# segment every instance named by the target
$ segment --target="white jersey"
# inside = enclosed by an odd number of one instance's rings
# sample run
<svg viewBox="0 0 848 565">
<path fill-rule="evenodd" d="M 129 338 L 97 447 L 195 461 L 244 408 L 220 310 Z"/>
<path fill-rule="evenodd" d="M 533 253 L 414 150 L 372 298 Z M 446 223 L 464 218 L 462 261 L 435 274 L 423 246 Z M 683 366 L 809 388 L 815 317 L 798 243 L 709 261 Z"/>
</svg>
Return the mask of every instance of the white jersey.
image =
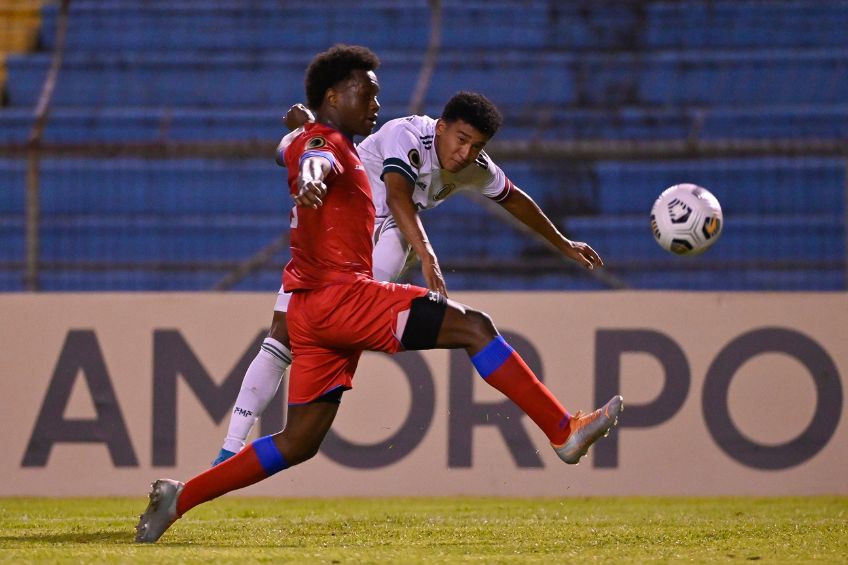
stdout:
<svg viewBox="0 0 848 565">
<path fill-rule="evenodd" d="M 407 178 L 414 187 L 412 199 L 418 210 L 426 210 L 438 205 L 450 196 L 462 190 L 476 191 L 495 201 L 503 201 L 509 196 L 514 187 L 504 172 L 482 151 L 476 161 L 456 174 L 441 169 L 434 144 L 436 120 L 427 116 L 410 116 L 392 120 L 383 125 L 378 131 L 365 138 L 357 147 L 357 151 L 369 177 L 377 218 L 391 215 L 386 200 L 386 188 L 382 179 L 385 172 L 397 172 Z"/>
<path fill-rule="evenodd" d="M 373 259 L 373 273 L 376 280 L 395 281 L 409 265 L 413 254 L 410 245 L 404 239 L 391 214 L 386 201 L 386 188 L 382 179 L 385 172 L 399 172 L 415 186 L 412 198 L 418 210 L 433 208 L 450 196 L 461 190 L 470 190 L 478 192 L 497 202 L 502 202 L 513 192 L 514 186 L 499 167 L 482 151 L 476 161 L 458 173 L 441 170 L 434 145 L 436 120 L 427 116 L 410 116 L 389 121 L 359 144 L 357 151 L 366 170 L 372 190 L 372 197 L 376 210 Z M 303 128 L 299 128 L 283 137 L 277 149 L 277 163 L 285 167 L 283 156 L 288 145 Z M 277 310 L 285 311 L 288 299 L 281 287 Z"/>
</svg>

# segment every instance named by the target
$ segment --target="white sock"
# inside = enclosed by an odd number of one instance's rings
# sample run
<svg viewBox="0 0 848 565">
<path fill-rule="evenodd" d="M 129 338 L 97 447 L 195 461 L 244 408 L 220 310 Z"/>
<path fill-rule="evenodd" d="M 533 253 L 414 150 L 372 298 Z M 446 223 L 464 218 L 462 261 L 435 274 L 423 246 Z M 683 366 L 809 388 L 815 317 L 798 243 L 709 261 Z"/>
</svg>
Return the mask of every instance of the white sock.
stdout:
<svg viewBox="0 0 848 565">
<path fill-rule="evenodd" d="M 246 373 L 232 413 L 226 439 L 222 448 L 237 453 L 244 447 L 247 437 L 255 423 L 276 393 L 286 370 L 291 365 L 291 351 L 275 339 L 269 337 L 264 339 L 260 351 L 250 365 Z M 287 393 L 287 386 L 283 391 Z"/>
</svg>

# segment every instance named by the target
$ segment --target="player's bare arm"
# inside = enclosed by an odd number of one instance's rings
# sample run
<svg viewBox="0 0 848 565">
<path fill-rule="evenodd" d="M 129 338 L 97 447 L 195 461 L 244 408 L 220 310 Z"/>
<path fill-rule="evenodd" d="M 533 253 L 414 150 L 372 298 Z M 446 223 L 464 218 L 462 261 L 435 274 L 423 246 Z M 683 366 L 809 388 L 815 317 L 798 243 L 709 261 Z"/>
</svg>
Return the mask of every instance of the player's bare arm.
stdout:
<svg viewBox="0 0 848 565">
<path fill-rule="evenodd" d="M 383 179 L 386 189 L 386 202 L 398 227 L 406 240 L 411 246 L 421 261 L 422 271 L 426 286 L 431 290 L 447 295 L 445 282 L 439 266 L 438 260 L 421 221 L 412 198 L 413 185 L 401 173 L 385 172 Z"/>
<path fill-rule="evenodd" d="M 566 257 L 575 261 L 590 270 L 604 265 L 603 261 L 596 251 L 584 242 L 573 241 L 567 238 L 561 233 L 530 196 L 516 187 L 511 195 L 505 200 L 500 203 L 509 213 L 551 244 Z"/>
<path fill-rule="evenodd" d="M 331 170 L 331 163 L 327 158 L 319 156 L 312 156 L 303 160 L 301 164 L 300 172 L 298 180 L 299 186 L 299 193 L 293 198 L 298 205 L 316 209 L 323 204 L 323 199 L 326 194 L 327 190 L 324 180 Z"/>
</svg>

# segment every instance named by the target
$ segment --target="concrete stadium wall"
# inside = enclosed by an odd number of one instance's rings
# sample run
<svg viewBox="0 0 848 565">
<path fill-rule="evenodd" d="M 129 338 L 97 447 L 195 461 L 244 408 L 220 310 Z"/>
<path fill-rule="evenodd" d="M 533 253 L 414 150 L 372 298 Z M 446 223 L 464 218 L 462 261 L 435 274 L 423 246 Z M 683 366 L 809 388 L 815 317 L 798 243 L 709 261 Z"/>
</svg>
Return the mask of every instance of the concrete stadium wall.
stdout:
<svg viewBox="0 0 848 565">
<path fill-rule="evenodd" d="M 571 411 L 590 409 L 619 390 L 627 405 L 618 429 L 575 468 L 560 463 L 535 425 L 476 376 L 463 352 L 408 352 L 393 358 L 370 352 L 363 357 L 352 392 L 346 394 L 335 426 L 316 459 L 241 492 L 246 495 L 303 496 L 455 495 L 555 496 L 596 495 L 723 495 L 848 494 L 848 424 L 845 417 L 845 380 L 848 373 L 848 294 L 622 292 L 618 293 L 463 293 L 451 297 L 490 312 L 502 332 Z M 163 476 L 186 479 L 206 469 L 220 446 L 243 373 L 253 357 L 271 317 L 274 294 L 0 294 L 0 376 L 4 456 L 0 460 L 0 495 L 144 495 L 150 481 Z M 276 430 L 282 421 L 281 403 L 274 403 L 263 422 L 263 434 Z"/>
</svg>

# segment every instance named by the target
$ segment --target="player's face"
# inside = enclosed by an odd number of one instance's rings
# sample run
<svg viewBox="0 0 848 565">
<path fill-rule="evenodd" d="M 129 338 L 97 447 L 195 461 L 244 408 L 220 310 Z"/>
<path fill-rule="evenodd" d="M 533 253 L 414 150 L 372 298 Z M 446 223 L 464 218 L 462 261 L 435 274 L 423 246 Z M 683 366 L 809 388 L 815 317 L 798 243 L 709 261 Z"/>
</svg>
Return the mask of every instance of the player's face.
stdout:
<svg viewBox="0 0 848 565">
<path fill-rule="evenodd" d="M 373 71 L 355 70 L 349 80 L 342 83 L 335 88 L 337 96 L 337 107 L 339 114 L 339 129 L 344 133 L 351 136 L 356 135 L 366 136 L 370 134 L 376 123 L 380 105 L 377 98 L 380 88 L 376 75 Z"/>
<path fill-rule="evenodd" d="M 450 123 L 440 119 L 437 123 L 435 145 L 441 168 L 453 173 L 458 172 L 470 164 L 474 162 L 490 138 L 463 120 L 457 120 Z"/>
</svg>

